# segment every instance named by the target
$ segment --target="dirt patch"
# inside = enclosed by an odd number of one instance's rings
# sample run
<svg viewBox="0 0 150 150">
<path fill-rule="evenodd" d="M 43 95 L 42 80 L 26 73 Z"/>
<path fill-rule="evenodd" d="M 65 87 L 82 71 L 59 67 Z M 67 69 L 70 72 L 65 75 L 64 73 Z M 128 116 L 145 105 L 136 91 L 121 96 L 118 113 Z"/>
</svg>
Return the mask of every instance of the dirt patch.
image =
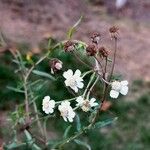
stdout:
<svg viewBox="0 0 150 150">
<path fill-rule="evenodd" d="M 82 40 L 88 41 L 88 35 L 93 31 L 99 31 L 102 35 L 102 44 L 107 45 L 109 49 L 112 49 L 111 45 L 112 41 L 110 39 L 108 32 L 109 27 L 115 24 L 120 27 L 120 36 L 118 48 L 118 55 L 116 67 L 116 71 L 122 74 L 129 79 L 135 79 L 139 78 L 141 79 L 150 80 L 150 66 L 149 62 L 150 58 L 149 48 L 150 44 L 149 31 L 150 33 L 149 22 L 150 14 L 148 13 L 150 9 L 150 4 L 149 0 L 141 1 L 143 0 L 134 0 L 131 2 L 129 1 L 127 5 L 120 11 L 114 10 L 114 3 L 112 0 L 111 2 L 106 0 L 102 5 L 91 5 L 88 1 L 72 0 L 59 0 L 57 1 L 53 0 L 49 1 L 45 0 L 28 0 L 24 1 L 14 0 L 0 0 L 0 27 L 3 33 L 6 37 L 8 42 L 25 42 L 31 44 L 32 48 L 38 50 L 38 44 L 44 37 L 51 36 L 60 40 L 65 38 L 66 32 L 71 25 L 83 14 L 85 17 L 75 36 L 76 37 Z"/>
</svg>

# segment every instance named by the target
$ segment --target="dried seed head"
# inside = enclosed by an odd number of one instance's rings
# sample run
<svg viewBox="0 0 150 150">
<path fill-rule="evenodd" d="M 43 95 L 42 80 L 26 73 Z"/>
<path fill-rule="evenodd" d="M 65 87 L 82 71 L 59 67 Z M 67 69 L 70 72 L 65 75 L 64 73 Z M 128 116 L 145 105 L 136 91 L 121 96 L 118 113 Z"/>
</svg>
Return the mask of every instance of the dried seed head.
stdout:
<svg viewBox="0 0 150 150">
<path fill-rule="evenodd" d="M 115 26 L 113 26 L 109 29 L 110 35 L 111 33 L 111 38 L 117 38 L 118 36 L 118 34 L 119 28 Z"/>
<path fill-rule="evenodd" d="M 51 73 L 53 74 L 58 71 L 62 69 L 62 64 L 63 64 L 59 59 L 55 58 L 50 61 Z"/>
<path fill-rule="evenodd" d="M 65 52 L 70 52 L 74 50 L 75 48 L 74 43 L 72 41 L 68 41 L 64 43 L 64 48 Z"/>
<path fill-rule="evenodd" d="M 100 47 L 98 50 L 98 51 L 100 55 L 100 57 L 108 57 L 109 53 L 109 51 L 107 51 L 105 47 Z"/>
<path fill-rule="evenodd" d="M 90 56 L 95 56 L 95 55 L 97 52 L 96 48 L 94 44 L 90 44 L 92 45 L 88 45 L 86 49 L 87 55 Z"/>
<path fill-rule="evenodd" d="M 98 43 L 100 39 L 100 34 L 97 32 L 96 32 L 91 35 L 91 39 L 93 43 L 98 44 Z"/>
</svg>

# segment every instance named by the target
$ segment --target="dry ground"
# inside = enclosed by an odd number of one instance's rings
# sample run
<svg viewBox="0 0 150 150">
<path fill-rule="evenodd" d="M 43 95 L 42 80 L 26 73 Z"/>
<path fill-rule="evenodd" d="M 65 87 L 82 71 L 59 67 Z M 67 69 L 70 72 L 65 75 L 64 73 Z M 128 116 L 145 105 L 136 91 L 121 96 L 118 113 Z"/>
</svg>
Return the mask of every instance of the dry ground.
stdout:
<svg viewBox="0 0 150 150">
<path fill-rule="evenodd" d="M 150 45 L 150 19 L 149 21 L 150 15 L 150 0 L 141 1 L 143 0 L 134 0 L 128 4 L 124 9 L 120 11 L 116 11 L 113 6 L 114 2 L 106 0 L 103 6 L 96 0 L 96 3 L 92 4 L 86 1 L 75 0 L 59 0 L 57 1 L 53 0 L 49 1 L 43 0 L 22 1 L 16 0 L 0 0 L 0 28 L 3 33 L 7 38 L 10 43 L 23 42 L 29 43 L 34 50 L 38 50 L 38 45 L 41 40 L 47 36 L 51 36 L 61 40 L 65 38 L 65 34 L 68 29 L 80 16 L 82 14 L 84 15 L 84 19 L 75 37 L 76 37 L 82 40 L 88 41 L 88 37 L 91 32 L 95 31 L 99 31 L 102 35 L 102 39 L 103 44 L 108 44 L 108 48 L 112 49 L 110 46 L 111 41 L 110 41 L 108 33 L 108 28 L 113 25 L 119 26 L 120 30 L 120 36 L 118 52 L 117 66 L 116 70 L 125 76 L 129 79 L 141 79 L 150 80 L 150 63 L 149 65 L 150 55 L 149 49 Z"/>
</svg>

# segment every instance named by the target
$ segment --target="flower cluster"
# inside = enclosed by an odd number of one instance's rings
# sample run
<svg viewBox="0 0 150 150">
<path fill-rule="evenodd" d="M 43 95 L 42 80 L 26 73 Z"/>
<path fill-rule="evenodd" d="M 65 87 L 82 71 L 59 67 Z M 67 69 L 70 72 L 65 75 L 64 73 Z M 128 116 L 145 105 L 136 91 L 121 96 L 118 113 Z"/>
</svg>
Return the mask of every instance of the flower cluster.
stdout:
<svg viewBox="0 0 150 150">
<path fill-rule="evenodd" d="M 114 98 L 118 98 L 120 92 L 122 95 L 126 95 L 128 92 L 128 81 L 125 80 L 120 82 L 119 81 L 115 81 L 111 83 L 111 86 L 112 88 L 110 92 L 110 97 Z"/>
</svg>

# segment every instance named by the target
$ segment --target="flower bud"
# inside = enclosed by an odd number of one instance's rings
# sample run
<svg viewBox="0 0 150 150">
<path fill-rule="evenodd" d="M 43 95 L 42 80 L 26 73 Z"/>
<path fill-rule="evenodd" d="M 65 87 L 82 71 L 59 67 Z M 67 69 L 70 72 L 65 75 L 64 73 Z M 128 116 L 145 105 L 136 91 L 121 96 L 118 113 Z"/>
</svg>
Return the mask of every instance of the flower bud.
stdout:
<svg viewBox="0 0 150 150">
<path fill-rule="evenodd" d="M 100 34 L 97 32 L 96 32 L 91 35 L 91 39 L 93 43 L 98 44 L 98 43 L 100 39 Z"/>
<path fill-rule="evenodd" d="M 62 69 L 62 64 L 63 64 L 59 59 L 55 58 L 50 61 L 51 73 L 53 74 L 58 71 Z"/>
<path fill-rule="evenodd" d="M 96 48 L 94 44 L 92 44 L 86 47 L 86 51 L 88 56 L 95 56 L 95 55 L 97 52 Z"/>
<path fill-rule="evenodd" d="M 100 57 L 108 57 L 109 53 L 105 48 L 106 47 L 100 47 L 98 50 L 98 51 L 100 55 Z"/>
<path fill-rule="evenodd" d="M 72 41 L 68 41 L 64 43 L 64 48 L 65 52 L 72 52 L 75 48 L 74 43 Z"/>
</svg>

